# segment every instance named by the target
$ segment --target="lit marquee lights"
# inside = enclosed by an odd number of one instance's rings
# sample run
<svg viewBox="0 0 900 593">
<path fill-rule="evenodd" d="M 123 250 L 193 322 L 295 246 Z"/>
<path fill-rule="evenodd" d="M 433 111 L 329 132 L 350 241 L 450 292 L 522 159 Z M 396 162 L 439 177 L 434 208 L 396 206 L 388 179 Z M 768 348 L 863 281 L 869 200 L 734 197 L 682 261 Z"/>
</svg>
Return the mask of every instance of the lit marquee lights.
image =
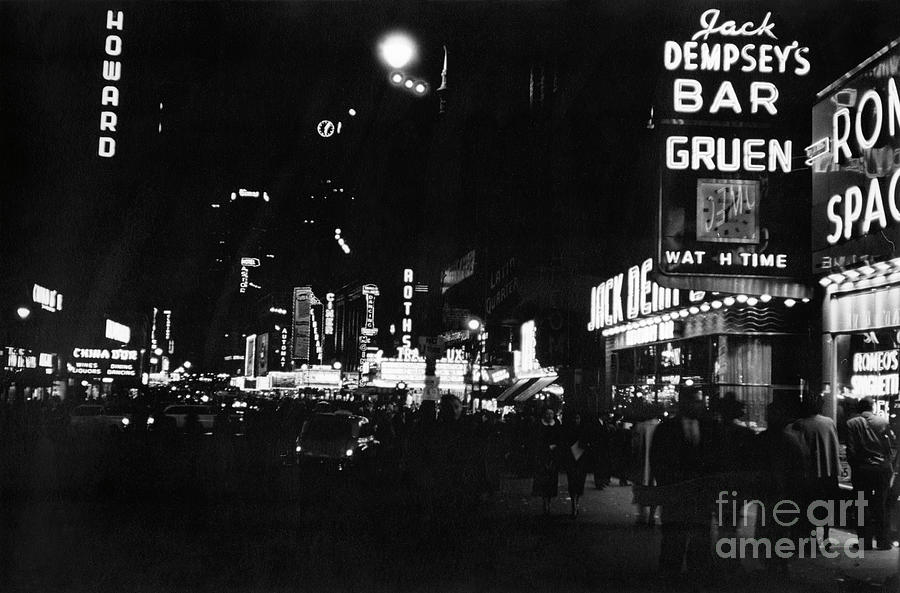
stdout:
<svg viewBox="0 0 900 593">
<path fill-rule="evenodd" d="M 601 335 L 605 337 L 615 336 L 622 333 L 626 333 L 626 345 L 634 345 L 673 339 L 674 333 L 674 325 L 667 325 L 671 322 L 716 310 L 726 309 L 735 306 L 745 306 L 754 307 L 759 304 L 773 302 L 775 297 L 765 294 L 758 297 L 738 294 L 737 298 L 729 296 L 721 300 L 717 299 L 707 302 L 705 301 L 687 308 L 648 318 L 636 320 L 629 323 L 624 323 L 602 330 Z M 782 301 L 786 308 L 791 308 L 797 304 L 796 299 L 786 298 Z M 806 303 L 810 299 L 802 299 Z"/>
<path fill-rule="evenodd" d="M 107 159 L 116 155 L 116 141 L 114 137 L 107 134 L 116 133 L 117 119 L 117 112 L 106 109 L 119 106 L 119 88 L 114 85 L 107 85 L 102 88 L 101 98 L 100 133 L 108 133 L 99 137 L 98 155 Z M 117 59 L 104 59 L 102 66 L 102 77 L 104 81 L 117 82 L 121 79 L 121 62 Z M 106 58 L 117 58 L 122 54 L 123 42 L 120 35 L 110 33 L 106 36 L 104 47 Z M 124 15 L 123 11 L 108 10 L 106 17 L 106 31 L 123 31 L 124 23 Z"/>
</svg>

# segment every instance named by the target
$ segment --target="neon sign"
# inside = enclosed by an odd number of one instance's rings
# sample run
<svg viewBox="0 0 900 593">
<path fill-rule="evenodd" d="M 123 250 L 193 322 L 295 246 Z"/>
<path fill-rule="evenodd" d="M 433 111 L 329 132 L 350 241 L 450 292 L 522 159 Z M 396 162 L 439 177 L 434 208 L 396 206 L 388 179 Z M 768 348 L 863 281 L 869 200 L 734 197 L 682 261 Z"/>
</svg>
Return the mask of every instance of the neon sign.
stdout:
<svg viewBox="0 0 900 593">
<path fill-rule="evenodd" d="M 151 332 L 151 350 L 154 351 L 156 350 L 158 343 L 156 335 L 157 333 L 157 317 L 159 312 L 158 308 L 154 307 L 153 310 L 153 316 Z"/>
<path fill-rule="evenodd" d="M 783 45 L 760 42 L 742 44 L 710 41 L 710 37 L 739 38 L 769 38 L 777 41 L 770 11 L 758 25 L 751 21 L 740 24 L 729 20 L 720 23 L 721 10 L 711 8 L 700 15 L 700 29 L 693 34 L 689 42 L 665 41 L 663 63 L 667 71 L 741 73 L 806 75 L 810 72 L 809 48 L 796 41 Z M 669 170 L 701 170 L 727 172 L 747 171 L 756 172 L 791 172 L 792 142 L 773 139 L 672 135 L 665 141 L 665 164 Z M 778 86 L 768 81 L 753 81 L 739 87 L 740 94 L 731 80 L 721 80 L 713 94 L 696 78 L 678 77 L 672 83 L 672 108 L 676 114 L 720 115 L 724 113 L 777 116 L 779 94 Z"/>
<path fill-rule="evenodd" d="M 334 318 L 335 320 L 334 301 L 335 297 L 334 293 L 326 293 L 326 308 L 324 314 L 324 335 L 334 335 Z"/>
<path fill-rule="evenodd" d="M 537 369 L 541 366 L 536 356 L 536 326 L 534 320 L 523 323 L 520 329 L 520 350 L 521 354 L 518 365 L 516 365 L 516 370 L 517 374 L 524 371 L 529 371 Z"/>
<path fill-rule="evenodd" d="M 401 323 L 401 342 L 404 347 L 409 348 L 411 347 L 412 322 L 411 313 L 412 300 L 414 292 L 413 281 L 413 269 L 404 269 L 403 274 L 403 317 Z"/>
<path fill-rule="evenodd" d="M 639 266 L 631 266 L 626 274 L 619 274 L 591 289 L 591 315 L 588 330 L 593 331 L 644 315 L 649 315 L 679 306 L 681 299 L 680 290 L 665 288 L 650 280 L 649 275 L 653 268 L 653 258 L 648 258 Z M 702 300 L 706 294 L 702 292 L 691 292 L 688 297 L 691 302 Z"/>
<path fill-rule="evenodd" d="M 371 339 L 377 332 L 374 321 L 375 313 L 375 297 L 380 295 L 377 285 L 367 284 L 362 286 L 361 292 L 365 300 L 365 312 L 364 323 L 360 330 L 359 342 L 360 358 L 360 366 L 366 365 Z"/>
<path fill-rule="evenodd" d="M 121 61 L 104 59 L 102 67 L 102 76 L 105 81 L 115 82 L 121 79 Z M 101 107 L 119 107 L 119 91 L 116 85 L 108 85 L 103 87 L 101 95 Z M 103 109 L 100 115 L 100 132 L 116 133 L 117 117 L 116 112 Z M 106 37 L 104 48 L 107 57 L 119 57 L 122 52 L 122 38 L 118 35 L 110 34 Z M 114 137 L 106 135 L 99 138 L 98 149 L 98 155 L 105 158 L 110 158 L 114 156 L 116 151 L 116 142 Z M 123 11 L 117 11 L 107 10 L 106 27 L 107 31 L 122 31 L 124 20 Z"/>
<path fill-rule="evenodd" d="M 55 290 L 51 290 L 34 283 L 33 287 L 32 296 L 34 303 L 39 304 L 44 309 L 51 312 L 55 312 L 62 309 L 63 295 L 59 293 Z"/>
<path fill-rule="evenodd" d="M 853 357 L 853 374 L 850 379 L 854 397 L 893 395 L 900 393 L 900 351 L 894 349 L 881 351 L 855 353 Z"/>
<path fill-rule="evenodd" d="M 674 335 L 675 325 L 673 321 L 666 321 L 657 324 L 653 324 L 640 328 L 629 330 L 625 332 L 625 342 L 627 346 L 637 345 L 660 341 L 673 339 Z"/>
<path fill-rule="evenodd" d="M 849 107 L 843 106 L 836 110 L 832 117 L 830 144 L 832 148 L 831 165 L 839 169 L 841 161 L 851 161 L 855 158 L 850 147 L 851 132 L 868 177 L 868 189 L 856 184 L 848 186 L 843 192 L 832 195 L 826 205 L 826 215 L 832 230 L 826 237 L 826 241 L 832 245 L 843 239 L 847 240 L 857 235 L 863 235 L 884 229 L 891 223 L 900 222 L 900 210 L 897 203 L 897 186 L 900 179 L 900 169 L 895 165 L 897 158 L 892 147 L 874 148 L 880 142 L 886 118 L 888 136 L 893 146 L 900 118 L 900 96 L 895 78 L 890 78 L 887 83 L 886 100 L 876 89 L 868 89 L 861 96 L 852 115 Z M 887 183 L 886 191 L 881 188 L 888 175 L 880 174 L 879 168 L 886 170 L 894 169 Z M 878 167 L 879 160 L 888 161 L 888 166 Z M 873 161 L 873 174 L 869 174 L 869 161 Z"/>
</svg>

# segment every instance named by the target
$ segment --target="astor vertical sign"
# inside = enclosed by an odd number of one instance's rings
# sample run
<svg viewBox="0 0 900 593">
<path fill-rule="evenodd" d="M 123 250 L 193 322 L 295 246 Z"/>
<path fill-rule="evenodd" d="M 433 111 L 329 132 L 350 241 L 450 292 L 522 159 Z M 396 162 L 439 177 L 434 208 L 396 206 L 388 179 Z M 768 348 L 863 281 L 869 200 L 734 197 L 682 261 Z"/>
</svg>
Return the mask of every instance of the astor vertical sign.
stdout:
<svg viewBox="0 0 900 593">
<path fill-rule="evenodd" d="M 116 155 L 116 141 L 114 135 L 117 130 L 117 113 L 113 109 L 119 107 L 119 89 L 117 84 L 121 77 L 121 63 L 120 58 L 123 48 L 123 42 L 120 34 L 124 27 L 124 15 L 123 11 L 108 10 L 106 16 L 106 29 L 107 33 L 104 43 L 104 49 L 105 55 L 102 64 L 102 77 L 104 84 L 101 94 L 101 109 L 99 126 L 101 135 L 99 139 L 98 150 L 99 157 L 110 158 Z"/>
<path fill-rule="evenodd" d="M 780 31 L 771 12 L 759 15 L 739 14 L 743 7 L 732 6 L 727 16 L 718 9 L 708 9 L 699 16 L 699 25 L 686 40 L 666 40 L 661 63 L 670 76 L 662 78 L 658 100 L 660 152 L 660 205 L 658 266 L 664 274 L 675 276 L 796 277 L 804 272 L 804 237 L 796 231 L 796 223 L 805 210 L 797 180 L 790 179 L 796 150 L 788 128 L 780 127 L 791 98 L 800 94 L 791 86 L 810 72 L 809 48 Z"/>
</svg>

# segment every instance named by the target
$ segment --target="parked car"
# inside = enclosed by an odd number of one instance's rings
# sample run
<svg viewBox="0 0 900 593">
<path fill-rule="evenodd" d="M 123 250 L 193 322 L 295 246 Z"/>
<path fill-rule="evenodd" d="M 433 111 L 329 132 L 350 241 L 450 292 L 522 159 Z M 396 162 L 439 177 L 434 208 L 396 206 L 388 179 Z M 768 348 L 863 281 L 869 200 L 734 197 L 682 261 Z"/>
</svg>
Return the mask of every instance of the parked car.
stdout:
<svg viewBox="0 0 900 593">
<path fill-rule="evenodd" d="M 295 453 L 299 464 L 319 463 L 333 467 L 339 470 L 370 465 L 374 460 L 375 451 L 378 444 L 372 433 L 372 426 L 367 418 L 343 412 L 317 413 L 304 423 L 296 443 Z"/>
<path fill-rule="evenodd" d="M 188 429 L 188 418 L 195 414 L 200 428 L 201 432 L 207 434 L 212 433 L 215 420 L 215 412 L 211 406 L 186 404 L 186 405 L 177 404 L 179 405 L 170 405 L 163 410 L 164 415 L 175 420 L 176 429 L 180 430 L 184 430 Z"/>
</svg>

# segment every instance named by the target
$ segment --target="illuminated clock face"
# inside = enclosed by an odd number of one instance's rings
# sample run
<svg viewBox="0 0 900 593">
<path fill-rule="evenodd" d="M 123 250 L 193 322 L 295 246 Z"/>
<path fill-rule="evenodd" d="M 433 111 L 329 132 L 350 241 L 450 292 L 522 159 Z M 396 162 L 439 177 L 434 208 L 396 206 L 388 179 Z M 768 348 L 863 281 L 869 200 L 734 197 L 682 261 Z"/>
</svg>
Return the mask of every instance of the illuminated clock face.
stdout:
<svg viewBox="0 0 900 593">
<path fill-rule="evenodd" d="M 328 120 L 322 120 L 317 126 L 317 131 L 320 136 L 324 138 L 331 137 L 335 132 L 335 127 L 334 123 Z"/>
<path fill-rule="evenodd" d="M 725 243 L 759 244 L 759 228 L 760 189 L 758 180 L 723 180 L 699 179 L 697 186 L 697 208 L 696 231 L 698 241 Z"/>
</svg>

